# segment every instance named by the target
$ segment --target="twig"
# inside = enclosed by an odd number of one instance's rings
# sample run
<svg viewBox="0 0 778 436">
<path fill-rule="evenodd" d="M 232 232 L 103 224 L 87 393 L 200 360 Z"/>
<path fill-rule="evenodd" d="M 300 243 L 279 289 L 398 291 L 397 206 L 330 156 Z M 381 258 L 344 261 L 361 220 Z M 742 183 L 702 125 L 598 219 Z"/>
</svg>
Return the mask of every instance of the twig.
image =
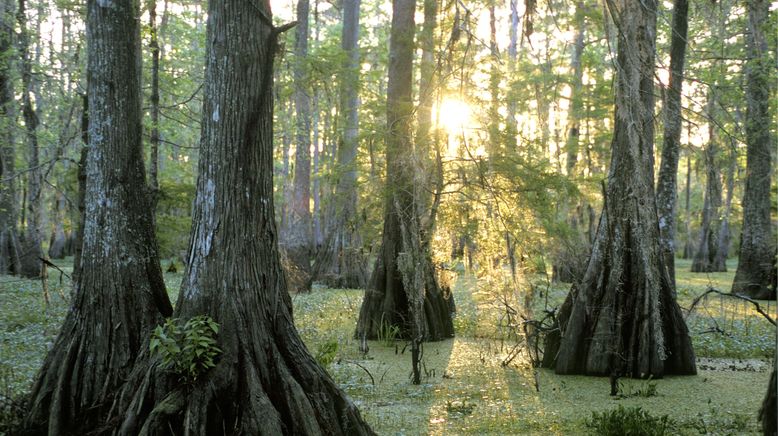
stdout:
<svg viewBox="0 0 778 436">
<path fill-rule="evenodd" d="M 762 308 L 758 302 L 746 296 L 740 294 L 726 293 L 712 287 L 709 287 L 707 291 L 702 294 L 695 299 L 687 311 L 687 316 L 691 313 L 702 299 L 708 295 L 714 293 L 723 296 L 730 297 L 749 302 L 755 306 L 755 310 L 759 313 L 773 325 L 776 326 L 776 321 L 766 312 Z"/>
</svg>

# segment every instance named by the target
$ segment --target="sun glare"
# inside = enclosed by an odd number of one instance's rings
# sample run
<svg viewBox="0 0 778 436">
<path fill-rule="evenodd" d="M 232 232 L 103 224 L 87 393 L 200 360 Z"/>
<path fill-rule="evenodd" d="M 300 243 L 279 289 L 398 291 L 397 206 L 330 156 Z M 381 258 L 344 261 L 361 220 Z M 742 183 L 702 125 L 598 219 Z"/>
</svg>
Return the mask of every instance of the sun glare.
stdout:
<svg viewBox="0 0 778 436">
<path fill-rule="evenodd" d="M 448 98 L 445 98 L 441 103 L 439 109 L 439 117 L 440 127 L 451 133 L 458 133 L 464 128 L 468 127 L 471 121 L 471 116 L 472 110 L 468 104 L 460 100 Z"/>
</svg>

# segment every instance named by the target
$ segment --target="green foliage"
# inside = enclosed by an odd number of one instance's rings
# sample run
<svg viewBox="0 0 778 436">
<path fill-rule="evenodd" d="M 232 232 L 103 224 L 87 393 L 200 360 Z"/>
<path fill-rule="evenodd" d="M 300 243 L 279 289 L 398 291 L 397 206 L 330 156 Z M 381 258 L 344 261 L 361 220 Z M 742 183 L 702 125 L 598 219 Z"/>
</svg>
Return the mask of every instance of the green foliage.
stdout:
<svg viewBox="0 0 778 436">
<path fill-rule="evenodd" d="M 392 325 L 387 322 L 382 322 L 379 328 L 378 333 L 378 341 L 382 343 L 385 346 L 390 347 L 394 346 L 395 342 L 399 337 L 401 332 L 400 327 L 396 325 Z"/>
<path fill-rule="evenodd" d="M 166 369 L 178 375 L 183 379 L 193 383 L 204 373 L 215 366 L 215 361 L 222 351 L 217 345 L 215 337 L 219 331 L 219 325 L 211 318 L 207 316 L 197 316 L 190 319 L 182 326 L 179 319 L 167 319 L 164 325 L 156 327 L 153 331 L 149 346 L 151 352 L 160 356 L 162 360 L 161 364 Z"/>
<path fill-rule="evenodd" d="M 633 397 L 649 398 L 657 395 L 657 382 L 653 381 L 650 376 L 648 380 L 641 381 L 636 385 L 632 381 L 627 382 L 622 380 L 619 381 L 619 394 L 622 398 Z"/>
<path fill-rule="evenodd" d="M 166 258 L 177 257 L 187 250 L 189 231 L 191 224 L 191 207 L 195 192 L 195 185 L 188 181 L 177 182 L 163 179 L 160 186 L 160 193 L 157 208 L 156 222 L 157 234 L 160 250 L 160 258 Z"/>
<path fill-rule="evenodd" d="M 316 361 L 323 367 L 328 367 L 335 359 L 337 355 L 338 349 L 338 343 L 335 339 L 331 339 L 318 345 L 317 350 L 315 357 Z"/>
<path fill-rule="evenodd" d="M 667 415 L 656 417 L 638 407 L 633 407 L 625 408 L 620 404 L 618 408 L 600 413 L 594 411 L 591 418 L 586 421 L 586 426 L 593 431 L 594 434 L 602 436 L 662 436 L 671 434 L 671 428 L 673 424 Z"/>
</svg>

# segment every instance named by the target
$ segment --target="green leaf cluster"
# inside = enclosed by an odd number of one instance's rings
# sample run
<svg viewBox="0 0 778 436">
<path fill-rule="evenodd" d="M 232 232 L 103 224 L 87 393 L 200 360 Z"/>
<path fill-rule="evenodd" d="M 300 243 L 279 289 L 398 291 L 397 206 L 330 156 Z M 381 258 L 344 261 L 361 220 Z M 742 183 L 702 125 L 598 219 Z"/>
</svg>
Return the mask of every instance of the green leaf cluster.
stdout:
<svg viewBox="0 0 778 436">
<path fill-rule="evenodd" d="M 222 351 L 218 346 L 215 338 L 219 331 L 219 324 L 207 316 L 195 316 L 182 325 L 180 320 L 176 318 L 167 319 L 164 324 L 155 328 L 152 334 L 149 346 L 151 353 L 162 357 L 161 365 L 166 369 L 176 374 L 188 382 L 195 382 L 204 373 L 215 366 L 216 360 Z"/>
</svg>

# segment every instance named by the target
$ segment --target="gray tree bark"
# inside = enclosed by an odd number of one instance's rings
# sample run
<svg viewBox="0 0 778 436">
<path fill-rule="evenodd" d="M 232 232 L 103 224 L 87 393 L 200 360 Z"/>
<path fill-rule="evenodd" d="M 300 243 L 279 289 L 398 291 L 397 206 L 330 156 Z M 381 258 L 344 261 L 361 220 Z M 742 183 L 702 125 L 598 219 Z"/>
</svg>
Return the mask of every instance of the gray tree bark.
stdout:
<svg viewBox="0 0 778 436">
<path fill-rule="evenodd" d="M 33 102 L 35 87 L 32 76 L 32 64 L 29 33 L 27 27 L 26 0 L 19 0 L 17 14 L 17 20 L 20 28 L 19 35 L 19 49 L 22 60 L 21 64 L 22 86 L 22 113 L 25 124 L 26 138 L 28 149 L 27 160 L 28 166 L 26 200 L 25 228 L 22 239 L 22 250 L 20 254 L 21 266 L 20 274 L 24 277 L 33 278 L 39 278 L 42 272 L 42 261 L 43 253 L 41 245 L 42 239 L 41 221 L 42 217 L 42 173 L 39 158 L 39 148 L 37 134 L 37 128 L 39 121 L 37 112 Z"/>
<path fill-rule="evenodd" d="M 670 77 L 665 102 L 663 124 L 664 124 L 662 153 L 657 185 L 657 206 L 660 234 L 660 246 L 664 260 L 673 289 L 675 289 L 675 254 L 676 248 L 675 239 L 677 207 L 677 179 L 680 145 L 680 139 L 682 128 L 681 99 L 683 86 L 684 66 L 688 29 L 688 0 L 674 0 L 671 33 L 670 62 Z"/>
<path fill-rule="evenodd" d="M 748 15 L 747 47 L 748 59 L 745 66 L 746 84 L 746 132 L 747 156 L 746 183 L 742 203 L 744 213 L 738 264 L 732 289 L 732 293 L 740 293 L 758 299 L 775 298 L 776 291 L 772 286 L 776 272 L 774 267 L 775 245 L 770 217 L 770 185 L 772 170 L 772 151 L 775 146 L 770 134 L 772 122 L 768 109 L 770 98 L 770 81 L 773 76 L 774 67 L 771 61 L 767 45 L 766 33 L 770 3 L 768 0 L 749 0 L 746 4 Z"/>
<path fill-rule="evenodd" d="M 14 106 L 14 95 L 11 56 L 6 55 L 0 58 L 0 139 L 2 143 L 0 150 L 0 178 L 2 182 L 0 189 L 0 274 L 19 274 L 21 267 L 19 254 L 21 250 L 17 231 L 17 203 L 14 174 L 15 149 L 14 144 L 14 131 L 16 127 L 16 112 Z M 15 0 L 0 0 L 0 53 L 8 53 L 12 49 L 14 36 L 14 22 Z"/>
<path fill-rule="evenodd" d="M 673 292 L 660 250 L 653 177 L 654 97 L 653 89 L 655 59 L 656 1 L 607 0 L 608 8 L 618 28 L 617 72 L 615 103 L 615 122 L 611 164 L 605 194 L 605 203 L 586 272 L 580 284 L 573 287 L 561 309 L 558 318 L 561 333 L 548 335 L 543 365 L 554 366 L 557 373 L 599 375 L 617 374 L 634 377 L 660 377 L 666 374 L 696 374 L 695 361 L 691 341 L 679 307 L 672 297 Z"/>
<path fill-rule="evenodd" d="M 217 339 L 222 353 L 215 366 L 192 383 L 183 386 L 176 376 L 159 368 L 157 358 L 146 353 L 118 398 L 116 415 L 121 422 L 118 435 L 194 434 L 286 435 L 353 434 L 373 434 L 354 405 L 307 351 L 295 328 L 292 317 L 292 305 L 280 263 L 274 216 L 273 187 L 273 57 L 277 49 L 277 38 L 281 30 L 272 26 L 269 2 L 249 0 L 209 1 L 208 6 L 205 85 L 197 186 L 190 243 L 190 254 L 174 316 L 183 320 L 200 315 L 208 315 L 221 325 Z"/>
<path fill-rule="evenodd" d="M 146 188 L 141 131 L 139 10 L 137 2 L 111 2 L 90 0 L 87 6 L 88 81 L 90 148 L 87 165 L 86 208 L 80 270 L 71 307 L 55 342 L 48 354 L 33 386 L 25 426 L 30 432 L 54 435 L 86 433 L 99 425 L 110 407 L 115 391 L 127 378 L 138 354 L 147 347 L 151 329 L 172 313 L 160 267 Z"/>
</svg>

